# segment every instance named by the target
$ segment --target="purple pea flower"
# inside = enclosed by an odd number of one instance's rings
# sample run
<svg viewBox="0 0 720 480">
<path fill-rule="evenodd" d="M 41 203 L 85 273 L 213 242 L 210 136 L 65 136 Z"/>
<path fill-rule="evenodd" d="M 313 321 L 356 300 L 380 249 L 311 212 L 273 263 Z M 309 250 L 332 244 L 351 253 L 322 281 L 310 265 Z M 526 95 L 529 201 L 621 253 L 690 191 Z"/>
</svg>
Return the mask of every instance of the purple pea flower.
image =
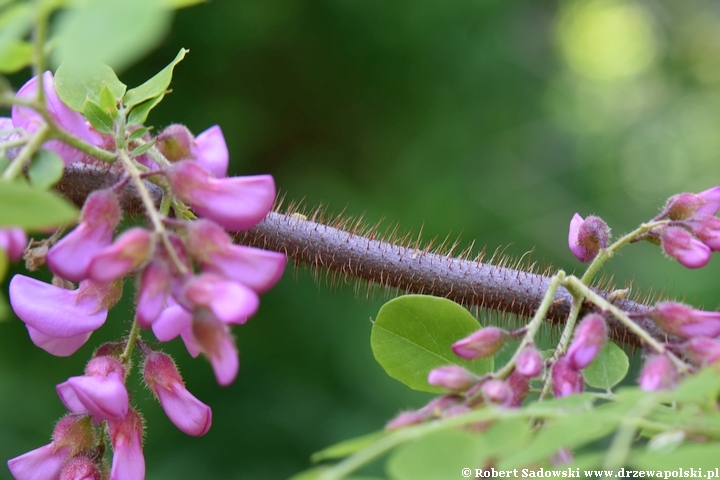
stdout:
<svg viewBox="0 0 720 480">
<path fill-rule="evenodd" d="M 670 360 L 664 355 L 652 355 L 645 364 L 641 371 L 639 378 L 639 384 L 641 389 L 645 391 L 653 391 L 673 388 L 676 383 L 678 377 L 678 373 Z"/>
<path fill-rule="evenodd" d="M 715 337 L 720 335 L 720 312 L 710 312 L 693 309 L 682 304 L 671 302 L 660 302 L 653 309 L 648 312 L 648 316 L 665 332 L 685 338 L 700 337 Z"/>
<path fill-rule="evenodd" d="M 191 148 L 192 153 L 195 157 L 195 161 L 208 171 L 212 175 L 216 178 L 222 178 L 227 176 L 229 160 L 229 152 L 221 129 L 217 124 L 196 136 Z"/>
<path fill-rule="evenodd" d="M 275 185 L 271 175 L 261 175 L 218 179 L 199 164 L 191 161 L 181 161 L 170 166 L 165 172 L 173 192 L 177 198 L 191 206 L 198 215 L 213 220 L 230 231 L 246 230 L 263 220 L 273 205 L 275 198 Z"/>
<path fill-rule="evenodd" d="M 440 387 L 453 391 L 462 391 L 466 390 L 471 386 L 478 381 L 479 377 L 464 368 L 454 365 L 437 367 L 430 371 L 428 377 L 428 384 Z"/>
<path fill-rule="evenodd" d="M 164 262 L 157 260 L 151 262 L 144 268 L 140 278 L 140 285 L 138 295 L 136 314 L 140 326 L 144 328 L 149 328 L 166 307 L 167 301 L 171 286 L 170 274 Z"/>
<path fill-rule="evenodd" d="M 511 403 L 513 399 L 513 391 L 507 382 L 495 379 L 491 379 L 483 383 L 482 388 L 483 396 L 491 403 L 499 405 L 507 405 Z"/>
<path fill-rule="evenodd" d="M 119 420 L 112 420 L 108 421 L 109 434 L 113 451 L 112 465 L 110 475 L 110 480 L 143 480 L 145 476 L 145 463 L 142 449 L 143 421 L 139 414 L 131 408 L 125 417 Z"/>
<path fill-rule="evenodd" d="M 228 385 L 233 382 L 238 373 L 239 365 L 238 350 L 226 324 L 219 320 L 208 310 L 200 309 L 194 316 L 191 333 L 191 338 L 208 358 L 212 366 L 217 380 L 220 385 Z"/>
<path fill-rule="evenodd" d="M 23 254 L 28 242 L 26 233 L 23 229 L 15 227 L 5 227 L 0 229 L 0 250 L 4 250 L 6 252 L 9 259 L 14 262 L 22 258 Z"/>
<path fill-rule="evenodd" d="M 577 212 L 571 220 L 568 237 L 568 243 L 571 251 L 581 262 L 589 262 L 596 256 L 600 249 L 607 247 L 610 235 L 610 231 L 606 223 L 600 218 L 596 216 L 589 216 L 584 220 Z"/>
<path fill-rule="evenodd" d="M 92 132 L 81 114 L 72 110 L 59 99 L 54 87 L 54 79 L 52 73 L 48 71 L 43 74 L 43 86 L 47 108 L 54 121 L 63 129 L 69 133 L 93 145 L 99 145 L 101 141 L 100 136 Z M 14 127 L 23 129 L 29 133 L 35 133 L 45 122 L 43 118 L 31 108 L 15 105 L 12 109 L 12 119 Z M 82 152 L 57 140 L 49 140 L 42 147 L 57 153 L 66 165 L 83 160 L 86 156 Z M 31 100 L 36 98 L 38 85 L 38 77 L 33 77 L 17 93 L 18 98 Z"/>
<path fill-rule="evenodd" d="M 663 229 L 660 234 L 660 238 L 664 252 L 669 256 L 676 259 L 679 263 L 686 267 L 691 269 L 703 267 L 709 262 L 712 253 L 710 248 L 704 243 L 696 238 L 684 228 L 675 226 L 670 226 Z"/>
<path fill-rule="evenodd" d="M 9 284 L 9 294 L 10 302 L 15 313 L 27 326 L 36 345 L 57 356 L 66 356 L 75 352 L 89 337 L 90 333 L 100 327 L 106 320 L 108 309 L 108 287 L 91 281 L 82 282 L 77 290 L 68 290 L 21 275 L 15 275 Z"/>
<path fill-rule="evenodd" d="M 168 355 L 160 352 L 152 352 L 146 356 L 143 373 L 146 384 L 159 400 L 168 417 L 180 430 L 189 435 L 198 436 L 204 435 L 210 429 L 212 418 L 211 408 L 201 402 L 187 390 L 174 362 Z"/>
<path fill-rule="evenodd" d="M 720 342 L 716 340 L 704 337 L 696 337 L 691 339 L 682 345 L 683 352 L 694 362 L 700 366 L 707 366 L 720 362 Z"/>
<path fill-rule="evenodd" d="M 131 270 L 138 267 L 148 259 L 152 248 L 152 235 L 148 230 L 141 228 L 131 228 L 118 237 L 113 244 L 97 252 L 92 258 L 88 267 L 88 276 L 94 280 L 106 282 L 115 280 L 125 275 Z"/>
<path fill-rule="evenodd" d="M 101 190 L 93 192 L 87 199 L 81 214 L 81 220 L 78 226 L 64 237 L 49 250 L 46 257 L 48 265 L 52 272 L 61 277 L 74 282 L 79 282 L 88 278 L 90 266 L 94 256 L 111 244 L 113 232 L 120 220 L 121 212 L 117 198 L 111 190 Z"/>
<path fill-rule="evenodd" d="M 80 455 L 71 458 L 63 465 L 59 480 L 100 480 L 104 478 L 101 473 L 98 467 L 91 458 Z"/>
<path fill-rule="evenodd" d="M 128 411 L 129 405 L 129 398 L 124 382 L 125 370 L 119 360 L 111 357 L 101 356 L 92 359 L 86 366 L 86 375 L 73 377 L 55 387 L 61 400 L 68 410 L 74 413 L 89 413 L 96 421 L 109 420 L 118 420 L 124 418 Z"/>
<path fill-rule="evenodd" d="M 605 320 L 601 315 L 595 314 L 589 314 L 578 325 L 575 331 L 574 338 L 569 347 L 565 359 L 572 367 L 578 370 L 582 370 L 590 364 L 602 347 L 607 337 L 607 329 Z"/>
<path fill-rule="evenodd" d="M 500 350 L 509 336 L 509 332 L 505 330 L 495 327 L 484 327 L 465 338 L 461 339 L 452 345 L 452 349 L 455 354 L 466 359 L 484 358 L 492 356 Z"/>
<path fill-rule="evenodd" d="M 259 298 L 254 291 L 237 282 L 209 273 L 204 273 L 189 279 L 184 288 L 182 296 L 196 308 L 205 306 L 220 320 L 226 323 L 244 324 L 250 316 L 254 314 L 259 306 Z"/>
<path fill-rule="evenodd" d="M 542 356 L 534 346 L 528 346 L 519 353 L 517 358 L 515 371 L 527 378 L 532 378 L 537 376 L 542 372 L 543 366 L 543 360 Z"/>
<path fill-rule="evenodd" d="M 557 360 L 553 366 L 551 374 L 552 378 L 552 386 L 555 397 L 559 398 L 582 392 L 584 385 L 584 380 L 581 371 L 575 367 L 563 357 Z"/>
</svg>

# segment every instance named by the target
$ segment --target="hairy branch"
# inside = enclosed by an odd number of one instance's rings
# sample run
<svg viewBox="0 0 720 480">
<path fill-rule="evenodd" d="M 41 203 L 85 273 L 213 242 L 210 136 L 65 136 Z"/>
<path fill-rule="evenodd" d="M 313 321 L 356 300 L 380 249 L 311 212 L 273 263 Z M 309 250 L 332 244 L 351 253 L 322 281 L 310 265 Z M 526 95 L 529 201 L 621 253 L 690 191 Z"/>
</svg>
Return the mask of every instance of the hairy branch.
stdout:
<svg viewBox="0 0 720 480">
<path fill-rule="evenodd" d="M 284 253 L 297 264 L 308 264 L 379 285 L 404 291 L 445 297 L 467 306 L 475 306 L 528 317 L 536 310 L 549 286 L 550 277 L 527 271 L 434 253 L 370 238 L 330 226 L 308 220 L 300 216 L 271 212 L 260 224 L 249 230 L 235 235 L 238 243 Z M 119 180 L 118 173 L 105 167 L 75 164 L 67 168 L 58 189 L 79 206 L 91 191 L 111 186 Z M 560 287 L 548 312 L 548 319 L 555 323 L 563 322 L 569 313 L 572 297 L 568 291 Z M 626 345 L 639 346 L 638 338 L 616 320 L 611 318 L 610 327 L 612 337 Z M 126 210 L 133 213 L 142 213 L 141 204 L 133 187 L 128 184 L 121 203 Z M 613 303 L 621 310 L 632 313 L 646 311 L 650 307 L 624 298 Z M 641 327 L 658 339 L 667 337 L 650 320 L 637 320 Z M 149 188 L 158 204 L 163 190 L 149 183 Z M 597 292 L 606 298 L 610 292 Z"/>
</svg>

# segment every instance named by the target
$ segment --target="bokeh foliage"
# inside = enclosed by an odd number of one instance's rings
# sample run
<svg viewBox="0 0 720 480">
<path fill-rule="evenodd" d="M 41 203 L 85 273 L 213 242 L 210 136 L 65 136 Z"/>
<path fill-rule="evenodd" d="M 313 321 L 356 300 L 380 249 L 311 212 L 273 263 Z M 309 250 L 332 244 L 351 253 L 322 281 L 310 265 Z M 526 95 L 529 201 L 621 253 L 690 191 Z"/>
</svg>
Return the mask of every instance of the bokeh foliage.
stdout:
<svg viewBox="0 0 720 480">
<path fill-rule="evenodd" d="M 176 69 L 171 93 L 148 119 L 159 128 L 178 121 L 198 132 L 219 123 L 229 143 L 233 173 L 272 173 L 282 193 L 311 207 L 324 203 L 332 212 L 364 213 L 370 223 L 383 218 L 427 239 L 460 236 L 463 241 L 518 256 L 534 248 L 530 261 L 571 270 L 581 269 L 566 247 L 567 228 L 573 213 L 601 215 L 618 234 L 653 216 L 666 197 L 680 191 L 698 191 L 720 183 L 720 9 L 710 0 L 583 1 L 522 1 L 218 0 L 177 12 L 170 32 L 157 50 L 119 77 L 128 85 L 139 85 L 168 63 L 182 46 L 191 52 Z M 191 360 L 178 341 L 162 347 L 176 356 L 189 388 L 213 408 L 215 424 L 205 438 L 189 438 L 173 427 L 145 389 L 134 383 L 147 423 L 148 478 L 283 479 L 307 467 L 310 454 L 332 443 L 378 429 L 401 408 L 421 406 L 429 397 L 391 380 L 373 360 L 369 344 L 370 322 L 382 303 L 382 294 L 367 298 L 365 288 L 328 287 L 325 276 L 289 269 L 279 286 L 263 296 L 261 311 L 246 325 L 235 329 L 243 363 L 238 380 L 229 388 L 218 388 L 207 363 Z M 0 450 L 4 460 L 48 442 L 53 422 L 64 413 L 53 386 L 80 373 L 95 344 L 122 334 L 132 317 L 130 301 L 116 307 L 107 323 L 80 352 L 67 359 L 55 359 L 32 345 L 21 322 L 15 319 L 0 325 Z M 661 291 L 713 310 L 718 304 L 717 259 L 701 271 L 689 271 L 665 259 L 650 245 L 633 245 L 610 263 L 617 284 L 640 292 Z"/>
</svg>

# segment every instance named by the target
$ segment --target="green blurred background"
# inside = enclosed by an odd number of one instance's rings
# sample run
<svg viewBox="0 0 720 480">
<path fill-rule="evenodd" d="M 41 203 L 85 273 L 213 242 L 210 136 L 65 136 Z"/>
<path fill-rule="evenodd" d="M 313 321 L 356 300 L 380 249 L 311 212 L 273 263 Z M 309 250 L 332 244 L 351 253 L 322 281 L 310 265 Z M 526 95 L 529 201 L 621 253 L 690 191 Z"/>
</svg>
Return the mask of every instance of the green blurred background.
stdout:
<svg viewBox="0 0 720 480">
<path fill-rule="evenodd" d="M 177 121 L 197 132 L 218 123 L 226 134 L 234 174 L 271 173 L 287 198 L 355 215 L 364 213 L 369 222 L 399 223 L 403 231 L 422 233 L 424 239 L 454 237 L 518 256 L 533 248 L 532 261 L 573 271 L 582 268 L 567 249 L 567 224 L 574 213 L 601 215 L 618 234 L 653 216 L 668 196 L 679 191 L 698 191 L 720 183 L 720 10 L 718 2 L 697 0 L 597 1 L 526 1 L 219 0 L 177 12 L 170 34 L 155 51 L 119 77 L 129 85 L 137 85 L 168 63 L 181 46 L 191 51 L 176 69 L 171 93 L 148 121 L 160 128 Z M 134 381 L 135 400 L 147 419 L 146 454 L 148 479 L 283 479 L 308 467 L 310 454 L 332 443 L 378 429 L 399 410 L 424 404 L 429 395 L 411 391 L 387 377 L 373 359 L 369 344 L 370 323 L 384 299 L 354 293 L 352 286 L 329 287 L 322 274 L 318 286 L 308 270 L 289 268 L 280 285 L 262 297 L 261 311 L 245 326 L 234 328 L 241 354 L 241 374 L 231 387 L 219 388 L 206 361 L 191 359 L 178 340 L 162 346 L 175 356 L 190 390 L 213 408 L 214 424 L 208 435 L 197 439 L 182 434 L 168 421 L 147 390 Z M 0 325 L 0 451 L 4 460 L 47 443 L 54 423 L 64 412 L 53 386 L 80 372 L 96 344 L 122 335 L 133 316 L 129 302 L 116 306 L 105 326 L 74 356 L 58 360 L 33 346 L 22 323 L 14 318 Z M 718 306 L 718 259 L 700 271 L 689 271 L 665 259 L 650 245 L 632 245 L 608 266 L 619 286 L 632 285 L 636 292 L 661 291 L 713 310 Z"/>
</svg>

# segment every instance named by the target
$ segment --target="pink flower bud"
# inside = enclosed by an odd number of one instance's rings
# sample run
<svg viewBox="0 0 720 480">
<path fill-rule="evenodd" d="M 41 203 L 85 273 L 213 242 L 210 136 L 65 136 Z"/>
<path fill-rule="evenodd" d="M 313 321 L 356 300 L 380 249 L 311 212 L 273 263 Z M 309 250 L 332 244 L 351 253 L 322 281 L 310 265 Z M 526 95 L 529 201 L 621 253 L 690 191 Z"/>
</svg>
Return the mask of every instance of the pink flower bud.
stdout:
<svg viewBox="0 0 720 480">
<path fill-rule="evenodd" d="M 416 411 L 406 411 L 399 414 L 385 425 L 385 430 L 393 430 L 404 427 L 412 425 L 419 424 L 425 421 L 426 417 Z"/>
<path fill-rule="evenodd" d="M 143 480 L 145 476 L 145 463 L 142 449 L 143 421 L 139 414 L 131 408 L 123 419 L 108 421 L 109 434 L 113 450 L 113 455 L 110 480 Z"/>
<path fill-rule="evenodd" d="M 566 357 L 566 361 L 574 368 L 578 370 L 582 370 L 590 364 L 602 347 L 605 341 L 607 336 L 605 319 L 601 315 L 595 314 L 589 314 L 578 325 L 575 330 L 574 338 L 569 347 Z"/>
<path fill-rule="evenodd" d="M 581 371 L 573 366 L 563 357 L 558 360 L 552 367 L 552 386 L 555 397 L 559 398 L 583 392 L 584 382 Z"/>
<path fill-rule="evenodd" d="M 585 262 L 591 261 L 596 256 L 600 249 L 606 248 L 610 237 L 610 230 L 606 223 L 600 218 L 595 216 L 589 216 L 584 220 L 577 212 L 573 217 L 570 224 L 568 239 L 568 243 L 571 251 L 580 261 Z"/>
<path fill-rule="evenodd" d="M 682 345 L 682 350 L 693 362 L 702 367 L 714 364 L 720 362 L 720 342 L 706 337 L 696 337 L 691 339 Z"/>
<path fill-rule="evenodd" d="M 682 193 L 671 196 L 664 205 L 660 218 L 668 218 L 672 220 L 684 220 L 692 217 L 700 207 L 706 204 L 706 200 L 696 194 L 688 193 Z"/>
<path fill-rule="evenodd" d="M 87 364 L 85 376 L 72 377 L 65 382 L 57 385 L 56 390 L 63 404 L 73 413 L 89 413 L 96 421 L 121 419 L 127 414 L 129 406 L 128 394 L 124 384 L 125 370 L 119 361 L 110 357 L 95 357 Z"/>
<path fill-rule="evenodd" d="M 185 387 L 182 379 L 172 359 L 166 354 L 159 352 L 152 352 L 146 356 L 143 373 L 146 384 L 159 400 L 168 417 L 180 430 L 189 435 L 198 436 L 204 435 L 210 429 L 212 417 L 211 409 L 192 395 Z"/>
<path fill-rule="evenodd" d="M 221 128 L 216 125 L 206 130 L 198 135 L 195 139 L 191 149 L 196 162 L 204 168 L 215 178 L 222 178 L 227 176 L 229 160 L 229 153 Z"/>
<path fill-rule="evenodd" d="M 183 331 L 192 327 L 192 321 L 193 315 L 181 306 L 170 300 L 167 308 L 163 310 L 156 320 L 152 324 L 153 332 L 158 340 L 162 342 L 170 341 L 180 335 Z"/>
<path fill-rule="evenodd" d="M 148 259 L 152 246 L 152 238 L 150 232 L 142 228 L 131 228 L 118 237 L 113 244 L 101 250 L 94 255 L 88 267 L 88 274 L 93 280 L 107 282 L 121 278 L 131 270 L 138 267 Z"/>
<path fill-rule="evenodd" d="M 482 388 L 482 392 L 487 401 L 494 404 L 503 405 L 507 405 L 512 401 L 513 393 L 507 382 L 499 380 L 492 379 L 483 383 Z"/>
<path fill-rule="evenodd" d="M 170 288 L 170 282 L 169 273 L 165 264 L 160 261 L 154 261 L 149 263 L 142 273 L 140 278 L 136 314 L 140 326 L 144 328 L 149 328 L 165 308 Z"/>
<path fill-rule="evenodd" d="M 201 219 L 189 223 L 188 228 L 187 246 L 190 253 L 201 265 L 206 272 L 224 276 L 237 281 L 249 287 L 259 294 L 265 292 L 279 280 L 285 268 L 286 258 L 284 254 L 234 244 L 222 228 L 212 221 Z"/>
<path fill-rule="evenodd" d="M 530 389 L 528 378 L 516 371 L 512 372 L 506 381 L 511 390 L 512 396 L 508 405 L 509 407 L 514 408 L 520 407 L 527 396 Z"/>
<path fill-rule="evenodd" d="M 662 230 L 660 237 L 662 244 L 662 248 L 667 255 L 675 259 L 684 266 L 688 268 L 701 268 L 709 262 L 711 254 L 711 249 L 683 228 L 674 226 L 669 226 Z"/>
<path fill-rule="evenodd" d="M 0 228 L 0 250 L 4 250 L 6 252 L 9 259 L 14 262 L 22 258 L 23 254 L 28 242 L 27 237 L 23 229 L 11 227 L 4 228 Z"/>
<path fill-rule="evenodd" d="M 446 394 L 432 400 L 426 405 L 419 409 L 417 412 L 427 416 L 427 418 L 432 417 L 441 417 L 442 412 L 463 402 L 463 397 L 455 394 Z"/>
<path fill-rule="evenodd" d="M 218 319 L 226 323 L 235 323 L 242 324 L 246 322 L 248 318 L 254 314 L 259 306 L 259 297 L 255 292 L 241 284 L 216 275 L 206 273 L 191 278 L 187 283 L 184 289 L 184 297 L 196 307 L 208 307 Z"/>
<path fill-rule="evenodd" d="M 660 302 L 648 313 L 649 317 L 665 332 L 685 338 L 700 337 L 715 337 L 720 335 L 720 312 L 708 312 L 694 309 L 678 303 L 670 302 Z"/>
<path fill-rule="evenodd" d="M 121 215 L 119 203 L 114 193 L 110 190 L 100 190 L 92 193 L 87 199 L 82 211 L 80 224 L 71 232 L 64 237 L 49 250 L 46 257 L 48 265 L 53 273 L 72 282 L 79 282 L 88 278 L 88 272 L 90 264 L 96 254 L 112 243 L 113 230 L 119 222 Z"/>
<path fill-rule="evenodd" d="M 17 316 L 31 328 L 41 335 L 34 338 L 31 330 L 31 337 L 38 346 L 55 355 L 65 356 L 74 353 L 87 339 L 90 333 L 98 328 L 105 322 L 108 310 L 101 290 L 95 289 L 92 281 L 82 282 L 78 290 L 68 290 L 38 281 L 38 280 L 20 275 L 15 275 L 9 284 L 9 296 L 12 307 Z M 53 343 L 48 337 L 59 340 Z"/>
<path fill-rule="evenodd" d="M 238 350 L 226 325 L 215 317 L 208 311 L 199 310 L 194 317 L 192 327 L 192 338 L 207 356 L 213 368 L 217 380 L 220 385 L 228 385 L 234 381 L 239 368 Z"/>
<path fill-rule="evenodd" d="M 640 388 L 645 391 L 652 391 L 670 389 L 674 387 L 678 378 L 678 374 L 671 362 L 665 355 L 652 355 L 642 369 L 640 374 L 639 381 Z"/>
<path fill-rule="evenodd" d="M 542 371 L 544 362 L 541 354 L 533 346 L 528 346 L 519 353 L 517 358 L 515 371 L 528 378 L 532 378 L 538 376 Z"/>
<path fill-rule="evenodd" d="M 720 251 L 720 218 L 708 215 L 696 215 L 685 222 L 692 231 L 692 233 L 713 251 Z"/>
<path fill-rule="evenodd" d="M 57 124 L 69 133 L 93 145 L 99 145 L 101 140 L 99 136 L 93 134 L 87 125 L 83 116 L 71 109 L 60 100 L 54 88 L 54 79 L 52 73 L 48 71 L 43 74 L 43 87 L 46 105 L 50 115 Z M 17 128 L 21 128 L 30 133 L 36 132 L 45 122 L 39 114 L 29 107 L 14 105 L 12 109 L 12 117 L 13 125 Z M 57 140 L 52 140 L 43 144 L 43 148 L 53 151 L 60 156 L 66 166 L 74 162 L 81 161 L 85 158 L 84 154 L 78 150 Z M 18 98 L 30 100 L 36 98 L 38 86 L 38 77 L 36 76 L 26 83 L 17 93 Z"/>
<path fill-rule="evenodd" d="M 194 140 L 191 132 L 184 125 L 172 124 L 164 129 L 156 138 L 156 146 L 169 162 L 175 162 L 186 159 L 195 159 L 191 149 Z"/>
<path fill-rule="evenodd" d="M 484 358 L 492 356 L 500 350 L 509 336 L 508 332 L 502 329 L 495 327 L 484 327 L 465 338 L 458 341 L 452 345 L 452 349 L 455 354 L 466 359 Z"/>
<path fill-rule="evenodd" d="M 703 199 L 706 202 L 696 210 L 696 214 L 708 215 L 715 216 L 720 210 L 720 186 L 716 186 L 698 193 L 697 196 Z"/>
<path fill-rule="evenodd" d="M 217 179 L 197 163 L 189 161 L 181 161 L 168 168 L 166 174 L 173 192 L 180 200 L 190 205 L 199 216 L 213 220 L 225 228 L 232 231 L 246 230 L 263 220 L 272 207 L 275 199 L 275 185 L 271 175 L 263 175 Z"/>
<path fill-rule="evenodd" d="M 437 386 L 453 391 L 462 391 L 466 390 L 476 382 L 479 378 L 474 374 L 459 366 L 452 365 L 439 367 L 431 370 L 428 376 L 428 382 L 430 385 Z"/>
<path fill-rule="evenodd" d="M 91 459 L 85 456 L 77 456 L 70 459 L 63 465 L 59 480 L 102 480 L 103 478 L 99 469 Z"/>
</svg>

